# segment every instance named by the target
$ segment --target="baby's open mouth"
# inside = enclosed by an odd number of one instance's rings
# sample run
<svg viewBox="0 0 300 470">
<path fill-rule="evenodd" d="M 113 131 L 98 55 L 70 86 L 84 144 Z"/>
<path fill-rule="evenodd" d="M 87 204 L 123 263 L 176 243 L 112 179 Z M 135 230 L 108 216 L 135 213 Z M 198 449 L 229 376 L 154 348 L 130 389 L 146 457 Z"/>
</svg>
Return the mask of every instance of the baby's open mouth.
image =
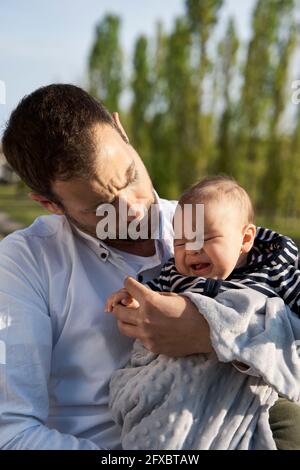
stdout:
<svg viewBox="0 0 300 470">
<path fill-rule="evenodd" d="M 192 270 L 198 273 L 201 273 L 205 271 L 209 268 L 211 264 L 209 263 L 199 263 L 195 264 L 192 264 L 191 266 Z"/>
</svg>

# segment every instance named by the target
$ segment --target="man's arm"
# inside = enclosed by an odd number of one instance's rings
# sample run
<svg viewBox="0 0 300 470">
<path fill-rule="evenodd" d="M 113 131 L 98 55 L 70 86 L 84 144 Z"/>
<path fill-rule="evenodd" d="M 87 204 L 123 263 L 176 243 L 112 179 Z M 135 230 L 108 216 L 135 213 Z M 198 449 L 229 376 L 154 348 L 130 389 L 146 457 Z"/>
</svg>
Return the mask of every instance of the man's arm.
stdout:
<svg viewBox="0 0 300 470">
<path fill-rule="evenodd" d="M 47 386 L 50 373 L 52 349 L 52 329 L 46 299 L 42 292 L 42 280 L 37 278 L 37 262 L 33 256 L 24 261 L 28 254 L 24 253 L 23 244 L 17 239 L 12 241 L 3 241 L 0 245 L 0 449 L 99 449 L 94 443 L 85 439 L 79 439 L 74 436 L 60 433 L 45 426 L 48 416 L 48 391 Z"/>
<path fill-rule="evenodd" d="M 131 296 L 137 300 L 139 304 L 138 308 L 134 309 L 123 306 L 119 304 L 113 308 L 113 314 L 116 316 L 121 333 L 127 336 L 140 339 L 146 348 L 155 353 L 163 354 L 174 357 L 183 356 L 198 353 L 207 353 L 212 351 L 208 324 L 195 305 L 191 300 L 186 297 L 173 293 L 163 295 L 160 293 L 152 291 L 130 277 L 126 279 L 124 286 Z"/>
</svg>

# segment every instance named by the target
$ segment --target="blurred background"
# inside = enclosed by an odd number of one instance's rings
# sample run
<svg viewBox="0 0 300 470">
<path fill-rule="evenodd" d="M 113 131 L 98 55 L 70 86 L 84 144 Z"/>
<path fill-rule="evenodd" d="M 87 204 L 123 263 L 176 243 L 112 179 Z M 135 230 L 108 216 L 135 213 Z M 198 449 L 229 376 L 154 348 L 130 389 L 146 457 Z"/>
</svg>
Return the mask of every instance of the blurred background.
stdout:
<svg viewBox="0 0 300 470">
<path fill-rule="evenodd" d="M 9 115 L 20 99 L 40 86 L 55 82 L 74 83 L 84 88 L 104 103 L 110 111 L 118 111 L 133 144 L 145 162 L 157 190 L 162 197 L 175 198 L 188 186 L 204 175 L 222 173 L 234 176 L 250 193 L 256 209 L 258 225 L 264 225 L 291 236 L 300 244 L 300 103 L 300 48 L 300 5 L 298 0 L 130 0 L 26 0 L 9 0 L 0 2 L 0 97 L 0 138 Z M 0 232 L 1 236 L 29 223 L 43 211 L 26 197 L 28 191 L 8 167 L 0 150 Z"/>
</svg>

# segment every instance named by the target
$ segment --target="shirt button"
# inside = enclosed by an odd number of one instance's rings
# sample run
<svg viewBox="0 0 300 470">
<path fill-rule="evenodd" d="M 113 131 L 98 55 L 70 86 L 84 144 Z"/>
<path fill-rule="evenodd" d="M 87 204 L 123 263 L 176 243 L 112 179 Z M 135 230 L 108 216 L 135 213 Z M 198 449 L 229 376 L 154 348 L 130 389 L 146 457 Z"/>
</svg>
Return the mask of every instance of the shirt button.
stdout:
<svg viewBox="0 0 300 470">
<path fill-rule="evenodd" d="M 107 254 L 105 253 L 101 253 L 101 255 L 100 255 L 102 259 L 106 259 L 107 258 Z"/>
<path fill-rule="evenodd" d="M 143 281 L 143 277 L 140 273 L 137 278 L 139 282 L 142 282 Z"/>
</svg>

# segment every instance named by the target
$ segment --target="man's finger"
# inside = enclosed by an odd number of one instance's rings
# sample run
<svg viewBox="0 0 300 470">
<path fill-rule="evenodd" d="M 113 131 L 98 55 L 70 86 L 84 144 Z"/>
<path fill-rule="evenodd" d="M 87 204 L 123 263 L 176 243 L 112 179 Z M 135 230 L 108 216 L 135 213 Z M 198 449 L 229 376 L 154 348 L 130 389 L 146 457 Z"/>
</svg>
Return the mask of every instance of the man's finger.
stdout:
<svg viewBox="0 0 300 470">
<path fill-rule="evenodd" d="M 113 313 L 116 317 L 117 319 L 121 321 L 132 325 L 137 326 L 141 323 L 140 322 L 138 315 L 138 310 L 136 309 L 126 307 L 121 305 L 122 304 L 118 304 L 113 307 Z"/>
<path fill-rule="evenodd" d="M 139 338 L 140 334 L 140 331 L 136 326 L 130 325 L 119 320 L 118 321 L 118 327 L 121 333 L 122 334 L 128 337 L 135 338 Z"/>
<path fill-rule="evenodd" d="M 140 306 L 136 299 L 134 299 L 131 297 L 124 299 L 121 301 L 122 305 L 126 306 L 132 309 L 136 309 Z"/>
<path fill-rule="evenodd" d="M 140 304 L 140 302 L 145 296 L 146 293 L 147 295 L 151 294 L 151 290 L 142 284 L 131 277 L 127 277 L 125 280 L 124 285 L 126 289 L 132 297 L 136 299 Z"/>
</svg>

